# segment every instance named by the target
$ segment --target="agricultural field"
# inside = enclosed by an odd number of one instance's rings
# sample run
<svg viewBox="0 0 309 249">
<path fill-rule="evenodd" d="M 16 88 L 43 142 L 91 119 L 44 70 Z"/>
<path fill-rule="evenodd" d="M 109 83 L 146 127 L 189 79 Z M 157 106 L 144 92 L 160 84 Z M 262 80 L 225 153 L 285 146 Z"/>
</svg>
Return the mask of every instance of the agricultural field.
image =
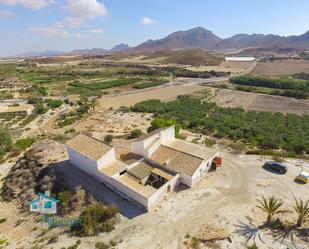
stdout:
<svg viewBox="0 0 309 249">
<path fill-rule="evenodd" d="M 278 60 L 271 62 L 259 62 L 254 72 L 255 75 L 280 76 L 283 75 L 291 75 L 304 72 L 309 72 L 309 60 L 290 60 L 276 61 Z"/>
<path fill-rule="evenodd" d="M 248 111 L 238 108 L 223 108 L 218 106 L 212 102 L 201 101 L 202 99 L 186 96 L 182 96 L 171 102 L 163 102 L 154 99 L 140 102 L 131 107 L 131 111 L 138 112 L 153 113 L 157 118 L 154 124 L 164 124 L 164 120 L 168 119 L 175 120 L 182 128 L 219 138 L 226 138 L 236 142 L 240 141 L 247 145 L 251 150 L 258 149 L 265 151 L 276 151 L 283 155 L 296 156 L 305 156 L 309 154 L 309 116 L 300 116 L 293 114 L 288 114 L 265 112 Z M 156 126 L 153 128 L 161 128 Z"/>
<path fill-rule="evenodd" d="M 264 111 L 272 112 L 293 113 L 301 115 L 305 114 L 309 116 L 309 100 L 294 99 L 294 98 L 278 96 L 274 96 L 266 94 L 242 91 L 238 91 L 226 89 L 218 89 L 215 96 L 212 100 L 218 104 L 218 105 L 223 107 L 242 108 L 245 110 L 249 110 Z"/>
</svg>

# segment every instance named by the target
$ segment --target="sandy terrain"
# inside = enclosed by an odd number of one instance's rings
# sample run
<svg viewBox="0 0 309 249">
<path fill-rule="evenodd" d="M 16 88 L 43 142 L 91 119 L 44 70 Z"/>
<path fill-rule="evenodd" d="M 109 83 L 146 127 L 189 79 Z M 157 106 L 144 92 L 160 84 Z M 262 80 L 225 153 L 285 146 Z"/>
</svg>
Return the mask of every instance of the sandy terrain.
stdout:
<svg viewBox="0 0 309 249">
<path fill-rule="evenodd" d="M 309 100 L 301 100 L 287 97 L 275 96 L 255 93 L 251 93 L 229 90 L 225 89 L 221 89 L 217 91 L 217 95 L 213 100 L 219 105 L 225 107 L 240 107 L 246 110 L 266 111 L 277 112 L 290 113 L 305 114 L 309 114 Z"/>
<path fill-rule="evenodd" d="M 254 74 L 259 75 L 267 75 L 272 76 L 287 75 L 299 73 L 304 72 L 309 72 L 309 61 L 303 60 L 283 60 L 285 61 L 264 62 L 259 62 L 257 68 L 255 69 Z"/>
<path fill-rule="evenodd" d="M 117 248 L 122 249 L 132 248 L 141 249 L 168 249 L 185 248 L 183 242 L 186 234 L 196 235 L 202 225 L 210 228 L 225 229 L 230 235 L 231 243 L 226 240 L 216 242 L 217 247 L 200 247 L 204 248 L 244 248 L 247 237 L 243 235 L 250 228 L 261 225 L 265 220 L 265 215 L 255 207 L 257 198 L 262 195 L 269 196 L 274 195 L 284 201 L 284 208 L 291 209 L 293 204 L 294 197 L 308 199 L 309 197 L 308 185 L 300 185 L 294 182 L 295 177 L 301 169 L 297 164 L 297 161 L 292 159 L 288 161 L 289 171 L 286 175 L 278 175 L 264 170 L 260 166 L 269 158 L 257 156 L 235 155 L 221 149 L 224 160 L 222 168 L 208 174 L 193 188 L 180 190 L 176 193 L 172 193 L 156 208 L 148 213 L 140 214 L 132 219 L 125 219 L 109 234 L 103 234 L 94 238 L 84 238 L 80 248 L 92 248 L 96 241 L 103 241 L 107 242 L 111 240 L 118 241 Z M 271 236 L 269 231 L 264 230 L 259 232 L 262 240 L 256 239 L 259 248 L 290 248 L 292 241 L 288 238 L 282 242 Z M 63 234 L 55 246 L 67 246 L 73 244 L 76 238 L 69 238 Z M 295 222 L 295 213 L 284 214 L 283 221 Z M 295 237 L 294 243 L 301 248 L 306 248 L 306 243 Z M 248 244 L 252 244 L 254 240 L 250 240 Z M 88 178 L 87 185 L 91 184 Z M 83 179 L 77 176 L 79 181 Z"/>
<path fill-rule="evenodd" d="M 203 90 L 205 87 L 197 85 L 186 85 L 174 86 L 145 90 L 147 91 L 142 91 L 135 93 L 131 93 L 126 95 L 110 96 L 103 97 L 100 101 L 100 108 L 108 108 L 112 107 L 117 110 L 120 106 L 129 106 L 133 105 L 138 102 L 150 99 L 159 99 L 165 101 L 173 100 L 180 95 L 190 94 L 194 92 Z"/>
</svg>

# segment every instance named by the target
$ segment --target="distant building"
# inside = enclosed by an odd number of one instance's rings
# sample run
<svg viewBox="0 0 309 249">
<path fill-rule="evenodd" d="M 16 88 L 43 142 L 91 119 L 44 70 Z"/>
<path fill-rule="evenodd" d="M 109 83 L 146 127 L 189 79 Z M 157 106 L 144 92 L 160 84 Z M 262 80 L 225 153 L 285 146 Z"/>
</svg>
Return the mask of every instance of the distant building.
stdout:
<svg viewBox="0 0 309 249">
<path fill-rule="evenodd" d="M 0 117 L 13 117 L 20 116 L 24 117 L 30 114 L 33 110 L 34 109 L 32 105 L 22 104 L 24 105 L 12 106 L 0 106 Z"/>
<path fill-rule="evenodd" d="M 80 134 L 66 143 L 70 163 L 82 170 L 99 181 L 104 183 L 120 195 L 141 205 L 148 210 L 154 207 L 179 184 L 182 183 L 190 187 L 210 169 L 218 154 L 217 150 L 203 148 L 197 145 L 186 142 L 175 138 L 175 126 L 157 130 L 131 143 L 131 152 L 140 156 L 139 159 L 128 165 L 116 159 L 115 150 L 113 147 L 93 138 Z"/>
<path fill-rule="evenodd" d="M 256 58 L 254 57 L 225 57 L 225 61 L 234 62 L 252 62 L 256 60 Z"/>
</svg>

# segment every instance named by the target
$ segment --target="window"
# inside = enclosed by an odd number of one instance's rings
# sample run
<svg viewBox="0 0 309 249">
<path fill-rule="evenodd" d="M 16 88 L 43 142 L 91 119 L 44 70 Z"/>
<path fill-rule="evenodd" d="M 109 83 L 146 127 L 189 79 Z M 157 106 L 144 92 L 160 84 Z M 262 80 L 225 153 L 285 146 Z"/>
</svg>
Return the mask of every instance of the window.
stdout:
<svg viewBox="0 0 309 249">
<path fill-rule="evenodd" d="M 32 209 L 38 209 L 38 205 L 39 204 L 36 203 L 32 204 Z"/>
<path fill-rule="evenodd" d="M 52 202 L 50 201 L 45 201 L 44 204 L 44 208 L 50 209 L 51 207 L 52 209 Z"/>
</svg>

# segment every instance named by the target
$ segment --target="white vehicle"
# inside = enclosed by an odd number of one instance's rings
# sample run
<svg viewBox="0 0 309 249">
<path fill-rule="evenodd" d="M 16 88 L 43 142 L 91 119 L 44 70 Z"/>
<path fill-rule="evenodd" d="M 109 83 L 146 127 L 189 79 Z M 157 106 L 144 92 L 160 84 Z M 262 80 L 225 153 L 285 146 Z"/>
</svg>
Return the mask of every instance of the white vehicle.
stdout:
<svg viewBox="0 0 309 249">
<path fill-rule="evenodd" d="M 299 172 L 301 173 L 295 178 L 298 180 L 302 182 L 307 183 L 309 182 L 309 173 L 303 170 L 304 171 Z"/>
</svg>

